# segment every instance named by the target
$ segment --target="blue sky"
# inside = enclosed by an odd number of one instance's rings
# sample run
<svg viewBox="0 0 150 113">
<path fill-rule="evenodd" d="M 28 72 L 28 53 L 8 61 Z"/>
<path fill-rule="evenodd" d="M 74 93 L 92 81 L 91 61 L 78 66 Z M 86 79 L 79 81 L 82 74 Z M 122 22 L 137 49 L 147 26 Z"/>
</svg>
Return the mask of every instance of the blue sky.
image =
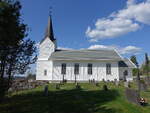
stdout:
<svg viewBox="0 0 150 113">
<path fill-rule="evenodd" d="M 22 6 L 23 4 L 22 11 L 22 18 L 24 19 L 24 23 L 28 24 L 30 29 L 28 38 L 29 37 L 37 42 L 37 43 L 41 41 L 44 36 L 45 31 L 47 24 L 49 13 L 50 6 L 54 7 L 52 15 L 54 31 L 57 42 L 59 48 L 69 48 L 76 49 L 87 48 L 91 49 L 112 48 L 117 49 L 123 56 L 128 57 L 134 54 L 136 55 L 140 63 L 144 60 L 144 53 L 146 52 L 150 54 L 149 42 L 150 42 L 150 4 L 149 0 L 90 0 L 21 0 Z"/>
</svg>

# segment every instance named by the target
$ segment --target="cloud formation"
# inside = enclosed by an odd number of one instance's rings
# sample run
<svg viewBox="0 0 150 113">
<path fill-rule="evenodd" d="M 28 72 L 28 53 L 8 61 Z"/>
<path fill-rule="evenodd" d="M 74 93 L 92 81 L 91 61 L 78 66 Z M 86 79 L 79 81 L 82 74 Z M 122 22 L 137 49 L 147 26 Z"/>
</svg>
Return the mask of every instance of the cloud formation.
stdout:
<svg viewBox="0 0 150 113">
<path fill-rule="evenodd" d="M 141 24 L 145 24 L 150 25 L 150 0 L 146 0 L 145 2 L 137 3 L 136 0 L 128 0 L 125 8 L 116 12 L 114 12 L 107 17 L 105 18 L 98 19 L 95 24 L 95 28 L 92 29 L 90 26 L 87 28 L 86 33 L 87 37 L 91 38 L 90 39 L 90 41 L 97 41 L 102 39 L 115 38 L 128 33 L 131 32 L 138 31 L 136 30 L 140 29 Z"/>
<path fill-rule="evenodd" d="M 128 54 L 138 54 L 143 50 L 140 48 L 135 46 L 131 46 L 121 47 L 114 45 L 109 46 L 103 45 L 92 45 L 87 49 L 114 49 L 118 51 L 119 53 L 123 55 Z"/>
</svg>

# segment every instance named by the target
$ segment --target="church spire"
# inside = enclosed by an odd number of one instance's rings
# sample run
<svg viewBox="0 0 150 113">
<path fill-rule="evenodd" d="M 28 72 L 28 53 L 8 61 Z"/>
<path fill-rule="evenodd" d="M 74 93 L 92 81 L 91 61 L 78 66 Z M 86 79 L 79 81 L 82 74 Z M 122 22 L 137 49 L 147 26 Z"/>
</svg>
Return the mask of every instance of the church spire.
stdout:
<svg viewBox="0 0 150 113">
<path fill-rule="evenodd" d="M 54 41 L 55 40 L 53 30 L 52 19 L 50 14 L 48 21 L 48 24 L 45 35 L 45 38 L 48 38 L 46 37 L 50 38 L 51 41 Z"/>
</svg>

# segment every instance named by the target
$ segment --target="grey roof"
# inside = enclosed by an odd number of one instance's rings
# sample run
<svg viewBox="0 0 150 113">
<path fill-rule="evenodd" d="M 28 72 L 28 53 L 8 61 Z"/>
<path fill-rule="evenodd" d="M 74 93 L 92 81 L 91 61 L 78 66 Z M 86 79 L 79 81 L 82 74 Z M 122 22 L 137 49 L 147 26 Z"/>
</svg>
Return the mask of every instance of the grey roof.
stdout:
<svg viewBox="0 0 150 113">
<path fill-rule="evenodd" d="M 128 59 L 124 59 L 118 62 L 119 67 L 124 67 L 135 68 L 137 67 L 133 64 L 135 63 L 132 63 L 132 61 Z"/>
<path fill-rule="evenodd" d="M 55 60 L 118 60 L 116 61 L 121 60 L 121 58 L 115 50 L 59 50 L 53 53 L 52 54 L 50 58 L 50 59 Z"/>
<path fill-rule="evenodd" d="M 44 38 L 48 38 L 46 37 L 50 38 L 51 41 L 54 41 L 55 40 L 53 30 L 53 28 L 51 16 L 49 16 L 48 23 L 48 25 L 46 29 L 45 35 L 41 42 L 41 43 L 46 39 Z"/>
</svg>

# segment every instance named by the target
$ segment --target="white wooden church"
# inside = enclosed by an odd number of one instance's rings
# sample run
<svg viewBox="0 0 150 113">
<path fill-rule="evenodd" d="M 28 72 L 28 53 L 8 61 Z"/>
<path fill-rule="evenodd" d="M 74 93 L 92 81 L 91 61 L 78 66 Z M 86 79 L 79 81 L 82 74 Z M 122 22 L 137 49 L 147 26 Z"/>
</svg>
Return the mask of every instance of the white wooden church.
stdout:
<svg viewBox="0 0 150 113">
<path fill-rule="evenodd" d="M 50 16 L 48 22 L 48 27 L 47 27 L 45 36 L 41 42 L 39 48 L 40 49 L 38 58 L 37 63 L 37 67 L 36 80 L 46 80 L 52 82 L 57 82 L 61 81 L 66 80 L 69 82 L 73 82 L 75 81 L 82 82 L 86 82 L 90 80 L 100 81 L 105 80 L 105 81 L 124 80 L 130 81 L 133 80 L 132 73 L 132 69 L 137 67 L 128 59 L 124 59 L 117 51 L 108 49 L 92 50 L 63 50 L 57 49 L 56 39 L 55 39 L 53 31 L 52 20 Z"/>
</svg>

